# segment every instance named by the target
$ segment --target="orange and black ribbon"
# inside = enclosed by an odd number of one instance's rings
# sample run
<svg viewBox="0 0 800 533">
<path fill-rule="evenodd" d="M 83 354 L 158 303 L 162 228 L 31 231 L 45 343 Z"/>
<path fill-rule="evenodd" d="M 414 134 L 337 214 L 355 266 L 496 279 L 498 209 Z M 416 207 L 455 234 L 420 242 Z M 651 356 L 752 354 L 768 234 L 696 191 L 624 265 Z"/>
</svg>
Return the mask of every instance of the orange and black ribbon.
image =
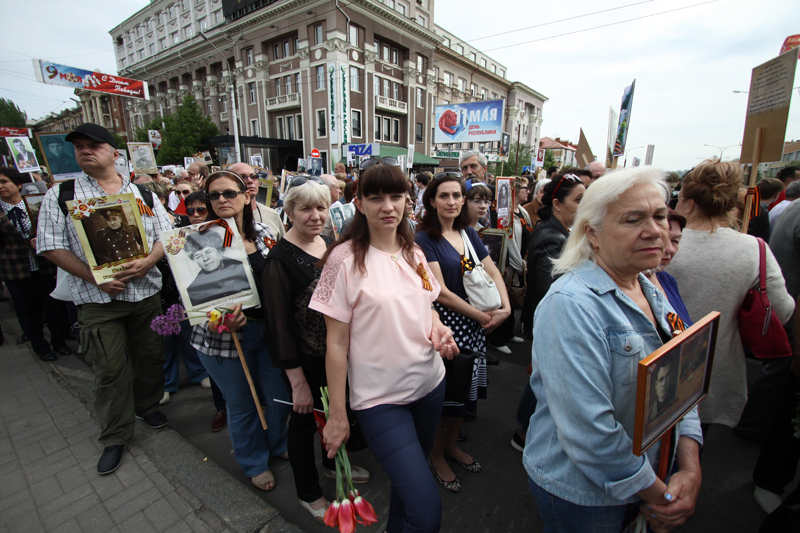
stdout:
<svg viewBox="0 0 800 533">
<path fill-rule="evenodd" d="M 209 227 L 213 225 L 218 225 L 225 229 L 225 234 L 223 238 L 223 247 L 230 247 L 232 243 L 233 233 L 228 224 L 225 220 L 221 219 L 216 219 L 218 220 L 211 221 L 200 227 L 199 232 L 204 233 Z"/>
<path fill-rule="evenodd" d="M 145 214 L 152 217 L 154 214 L 150 207 L 145 204 L 144 203 L 141 199 L 137 198 L 136 197 L 136 202 L 137 202 L 140 214 L 141 215 L 145 215 Z"/>
<path fill-rule="evenodd" d="M 429 276 L 427 271 L 422 263 L 419 263 L 416 269 L 417 274 L 422 278 L 423 283 L 423 287 L 425 290 L 432 291 L 433 288 L 430 282 Z"/>
<path fill-rule="evenodd" d="M 463 255 L 461 257 L 461 268 L 462 276 L 465 272 L 469 271 L 473 270 L 473 269 L 475 265 L 474 261 Z"/>
<path fill-rule="evenodd" d="M 275 240 L 268 237 L 264 237 L 263 242 L 264 240 L 264 243 L 268 249 L 271 249 L 277 244 Z"/>
<path fill-rule="evenodd" d="M 673 313 L 667 313 L 667 320 L 672 328 L 673 332 L 682 332 L 686 330 L 686 326 L 682 320 L 677 314 Z"/>
<path fill-rule="evenodd" d="M 517 215 L 523 228 L 530 232 L 534 229 L 528 224 L 527 220 L 524 215 L 518 214 Z"/>
<path fill-rule="evenodd" d="M 747 194 L 745 198 L 745 203 L 749 195 L 753 197 L 750 214 L 749 215 L 749 220 L 759 216 L 761 208 L 760 199 L 760 190 L 756 187 L 752 187 L 747 189 Z M 744 217 L 741 218 L 744 220 Z"/>
</svg>

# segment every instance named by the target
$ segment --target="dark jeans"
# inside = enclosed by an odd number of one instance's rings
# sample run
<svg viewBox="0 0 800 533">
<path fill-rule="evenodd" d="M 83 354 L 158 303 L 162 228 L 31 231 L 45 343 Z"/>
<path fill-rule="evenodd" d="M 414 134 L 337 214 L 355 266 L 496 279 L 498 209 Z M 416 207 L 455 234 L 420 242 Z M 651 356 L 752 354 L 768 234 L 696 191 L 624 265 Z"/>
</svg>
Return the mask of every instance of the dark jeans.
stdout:
<svg viewBox="0 0 800 533">
<path fill-rule="evenodd" d="M 310 504 L 324 495 L 319 483 L 319 475 L 315 462 L 314 442 L 317 431 L 315 419 L 313 414 L 300 414 L 292 411 L 289 422 L 288 445 L 289 458 L 295 481 L 296 490 L 298 498 Z M 325 358 L 308 358 L 303 361 L 302 368 L 311 391 L 314 402 L 314 408 L 323 410 L 320 387 L 327 386 L 325 363 Z M 327 459 L 327 452 L 320 442 L 323 467 L 335 472 L 335 459 Z"/>
<path fill-rule="evenodd" d="M 537 404 L 537 400 L 530 386 L 530 382 L 528 381 L 522 393 L 519 403 L 516 417 L 516 421 L 519 428 L 526 432 L 527 432 L 530 422 L 530 417 L 534 414 Z"/>
<path fill-rule="evenodd" d="M 181 329 L 179 335 L 168 335 L 163 337 L 164 341 L 165 363 L 164 367 L 165 381 L 165 391 L 170 393 L 178 391 L 179 377 L 179 361 L 182 356 L 187 375 L 191 383 L 198 384 L 209 375 L 200 362 L 196 350 L 190 343 L 192 328 L 187 321 L 182 321 L 180 325 Z"/>
<path fill-rule="evenodd" d="M 217 411 L 226 411 L 226 402 L 223 394 L 219 387 L 213 379 L 214 378 L 210 378 L 210 382 L 213 401 L 215 407 Z"/>
<path fill-rule="evenodd" d="M 388 404 L 355 411 L 356 416 L 369 447 L 378 460 L 391 481 L 389 516 L 386 529 L 387 533 L 439 532 L 442 514 L 442 504 L 437 485 L 427 464 L 427 460 L 433 445 L 444 398 L 445 384 L 444 380 L 436 388 L 424 397 L 412 403 L 400 405 Z"/>
<path fill-rule="evenodd" d="M 794 428 L 791 420 L 796 416 L 796 409 L 798 402 L 798 393 L 800 393 L 800 379 L 787 368 L 788 377 L 787 382 L 783 389 L 781 399 L 770 427 L 764 435 L 765 439 L 754 471 L 753 478 L 756 485 L 780 496 L 794 478 L 800 456 L 800 441 L 794 437 Z"/>
<path fill-rule="evenodd" d="M 49 353 L 52 348 L 64 348 L 68 327 L 68 321 L 65 303 L 50 297 L 50 293 L 55 289 L 56 283 L 55 277 L 42 275 L 39 271 L 31 272 L 31 277 L 23 280 L 4 280 L 8 289 L 23 333 L 28 337 L 36 354 L 41 355 Z M 43 310 L 46 317 L 48 328 L 50 332 L 50 343 L 45 340 L 43 331 L 42 316 Z"/>
</svg>

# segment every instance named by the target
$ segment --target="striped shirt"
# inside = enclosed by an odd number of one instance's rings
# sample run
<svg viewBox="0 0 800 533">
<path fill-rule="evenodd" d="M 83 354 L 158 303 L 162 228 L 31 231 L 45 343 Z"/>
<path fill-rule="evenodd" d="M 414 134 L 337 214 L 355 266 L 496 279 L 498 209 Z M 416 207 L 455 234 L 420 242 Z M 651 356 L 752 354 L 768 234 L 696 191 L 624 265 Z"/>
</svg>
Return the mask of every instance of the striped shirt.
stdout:
<svg viewBox="0 0 800 533">
<path fill-rule="evenodd" d="M 37 253 L 53 250 L 69 250 L 82 262 L 87 263 L 87 259 L 81 244 L 73 221 L 63 213 L 58 203 L 60 185 L 56 185 L 48 191 L 41 205 L 38 223 L 37 240 Z M 126 282 L 124 290 L 113 297 L 116 300 L 131 302 L 141 301 L 159 292 L 162 285 L 161 275 L 157 267 L 152 267 L 144 278 L 135 278 Z M 102 304 L 111 302 L 112 297 L 99 289 L 96 285 L 73 275 L 69 275 L 72 300 L 77 306 L 88 303 Z M 172 229 L 165 209 L 153 194 L 154 216 L 142 215 L 149 250 L 152 251 L 154 244 L 160 241 L 161 232 Z M 75 180 L 74 199 L 96 198 L 108 195 L 95 179 L 84 173 Z M 122 187 L 117 194 L 133 193 L 137 199 L 143 199 L 139 190 L 127 177 L 118 174 L 122 181 Z"/>
</svg>

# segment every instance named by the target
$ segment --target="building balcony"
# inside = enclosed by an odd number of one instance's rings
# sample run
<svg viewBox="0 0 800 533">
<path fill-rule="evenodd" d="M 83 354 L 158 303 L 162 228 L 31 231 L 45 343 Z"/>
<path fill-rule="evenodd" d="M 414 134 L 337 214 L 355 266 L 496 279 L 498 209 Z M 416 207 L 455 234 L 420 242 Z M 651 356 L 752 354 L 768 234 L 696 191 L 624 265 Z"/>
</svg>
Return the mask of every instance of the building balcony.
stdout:
<svg viewBox="0 0 800 533">
<path fill-rule="evenodd" d="M 398 114 L 407 115 L 408 113 L 408 104 L 405 102 L 395 100 L 384 96 L 376 95 L 375 100 L 375 106 L 376 110 L 386 111 Z"/>
<path fill-rule="evenodd" d="M 224 112 L 220 112 L 219 117 L 220 115 L 220 121 L 224 121 L 223 122 L 228 120 L 228 112 L 226 111 L 222 111 Z"/>
<path fill-rule="evenodd" d="M 300 94 L 296 93 L 269 98 L 267 100 L 267 107 L 268 111 L 272 111 L 285 109 L 299 107 L 301 106 L 301 101 Z"/>
</svg>

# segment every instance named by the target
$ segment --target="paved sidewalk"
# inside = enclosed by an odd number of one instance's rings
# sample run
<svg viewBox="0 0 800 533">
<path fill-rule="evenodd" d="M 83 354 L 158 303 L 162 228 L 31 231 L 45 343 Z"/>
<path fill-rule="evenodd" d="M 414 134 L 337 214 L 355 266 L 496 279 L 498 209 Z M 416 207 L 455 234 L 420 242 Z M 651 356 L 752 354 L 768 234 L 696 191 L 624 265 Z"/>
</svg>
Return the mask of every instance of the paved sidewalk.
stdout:
<svg viewBox="0 0 800 533">
<path fill-rule="evenodd" d="M 119 470 L 109 475 L 99 477 L 95 468 L 102 450 L 97 440 L 100 432 L 96 419 L 77 391 L 70 391 L 63 374 L 81 372 L 64 366 L 72 355 L 50 364 L 39 361 L 28 344 L 20 341 L 19 328 L 9 304 L 0 304 L 0 317 L 5 335 L 5 343 L 0 348 L 0 511 L 0 531 L 33 533 L 38 531 L 59 532 L 253 532 L 301 531 L 284 521 L 275 510 L 249 491 L 171 429 L 151 430 L 138 420 L 133 441 L 128 447 Z"/>
</svg>

